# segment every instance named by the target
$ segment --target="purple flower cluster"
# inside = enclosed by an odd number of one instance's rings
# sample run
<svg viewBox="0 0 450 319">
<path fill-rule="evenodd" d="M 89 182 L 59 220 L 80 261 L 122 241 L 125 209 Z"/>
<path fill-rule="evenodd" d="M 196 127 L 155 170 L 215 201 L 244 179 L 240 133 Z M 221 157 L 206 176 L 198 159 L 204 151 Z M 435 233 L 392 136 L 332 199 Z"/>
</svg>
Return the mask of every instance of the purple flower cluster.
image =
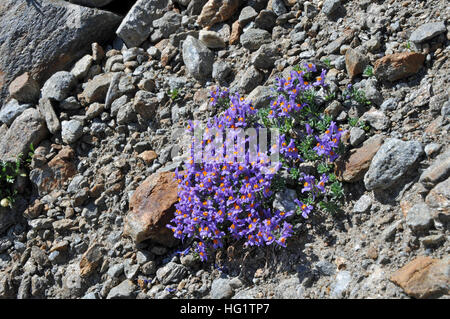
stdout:
<svg viewBox="0 0 450 319">
<path fill-rule="evenodd" d="M 286 157 L 284 158 L 294 159 L 294 160 L 298 159 L 302 160 L 301 159 L 298 153 L 298 148 L 296 147 L 294 139 L 290 139 L 289 143 L 286 142 L 286 137 L 284 134 L 280 136 L 280 142 L 279 140 L 280 148 L 280 153 Z"/>
<path fill-rule="evenodd" d="M 203 156 L 199 162 L 195 160 L 194 143 L 191 149 L 191 156 L 186 165 L 186 170 L 182 172 L 176 171 L 175 176 L 179 185 L 179 198 L 176 208 L 175 216 L 168 226 L 174 233 L 175 237 L 183 240 L 187 237 L 193 237 L 198 240 L 195 249 L 199 254 L 202 260 L 206 260 L 208 247 L 215 249 L 223 246 L 224 237 L 228 234 L 235 239 L 246 238 L 246 245 L 252 246 L 269 245 L 273 243 L 284 246 L 288 237 L 292 235 L 292 227 L 285 219 L 295 212 L 272 211 L 265 205 L 272 195 L 271 184 L 273 178 L 279 168 L 279 164 L 272 165 L 267 153 L 261 152 L 256 149 L 254 153 L 246 147 L 252 139 L 248 136 L 240 139 L 232 134 L 225 142 L 220 141 L 225 129 L 245 128 L 253 124 L 251 119 L 255 112 L 254 107 L 237 94 L 229 95 L 230 106 L 223 114 L 215 118 L 207 124 L 201 143 L 204 149 Z M 190 130 L 194 130 L 194 124 L 190 123 Z M 220 92 L 215 91 L 215 95 L 220 97 Z M 221 142 L 218 149 L 216 139 Z M 288 144 L 287 152 L 293 146 Z"/>
<path fill-rule="evenodd" d="M 309 192 L 312 196 L 314 200 L 319 193 L 325 193 L 325 185 L 328 181 L 329 179 L 327 175 L 323 173 L 319 181 L 317 183 L 315 177 L 311 175 L 303 175 L 300 179 L 303 183 L 303 187 L 301 191 L 302 193 L 307 192 Z"/>
<path fill-rule="evenodd" d="M 314 148 L 314 151 L 320 156 L 332 162 L 337 159 L 338 155 L 336 154 L 336 150 L 339 146 L 340 141 L 341 137 L 344 132 L 342 129 L 337 127 L 335 122 L 332 121 L 329 127 L 321 137 L 316 135 L 315 137 L 318 142 Z"/>
<path fill-rule="evenodd" d="M 301 102 L 301 97 L 303 92 L 314 89 L 316 87 L 321 86 L 325 86 L 325 79 L 327 71 L 324 68 L 321 72 L 320 76 L 316 77 L 313 81 L 308 80 L 313 72 L 317 72 L 315 64 L 304 64 L 304 70 L 296 71 L 291 71 L 289 78 L 276 78 L 276 91 L 280 93 L 275 100 L 272 100 L 268 117 L 273 118 L 286 117 L 290 116 L 292 112 L 296 112 L 301 110 L 307 105 Z"/>
<path fill-rule="evenodd" d="M 322 134 L 324 128 L 312 127 L 305 121 L 305 131 L 295 135 L 295 139 L 290 136 L 293 123 L 290 119 L 295 112 L 302 111 L 305 117 L 299 121 L 309 120 L 310 113 L 303 111 L 306 106 L 303 94 L 318 87 L 324 87 L 326 71 L 322 70 L 319 76 L 312 76 L 318 72 L 314 64 L 305 64 L 301 71 L 292 71 L 287 79 L 277 78 L 277 96 L 271 103 L 268 117 L 277 120 L 270 123 L 290 123 L 269 151 L 262 151 L 256 142 L 257 137 L 246 133 L 245 129 L 253 129 L 258 135 L 263 126 L 257 123 L 257 111 L 251 102 L 236 93 L 232 94 L 226 89 L 216 89 L 210 93 L 210 104 L 222 112 L 200 127 L 197 123 L 189 122 L 188 131 L 194 135 L 190 155 L 183 171 L 176 170 L 175 177 L 179 186 L 175 215 L 168 226 L 173 232 L 175 237 L 181 239 L 192 238 L 196 240 L 192 248 L 199 254 L 202 260 L 207 260 L 208 250 L 223 247 L 227 240 L 232 239 L 236 240 L 243 239 L 246 246 L 258 246 L 275 244 L 285 247 L 286 241 L 293 234 L 293 228 L 288 219 L 296 212 L 272 209 L 274 179 L 281 167 L 282 163 L 272 163 L 269 155 L 279 152 L 288 164 L 288 171 L 295 168 L 299 162 L 303 162 L 298 147 L 301 148 L 302 157 L 308 158 L 316 138 L 318 144 L 312 149 L 324 160 L 333 161 L 338 157 L 336 153 L 343 132 L 332 122 L 327 130 Z M 304 218 L 308 218 L 314 208 L 315 199 L 325 193 L 329 177 L 325 174 L 313 176 L 302 173 L 299 177 L 301 198 L 295 200 L 297 211 Z M 298 140 L 300 135 L 307 138 L 308 148 L 306 153 L 304 143 Z M 189 249 L 185 249 L 181 254 L 189 253 Z"/>
</svg>

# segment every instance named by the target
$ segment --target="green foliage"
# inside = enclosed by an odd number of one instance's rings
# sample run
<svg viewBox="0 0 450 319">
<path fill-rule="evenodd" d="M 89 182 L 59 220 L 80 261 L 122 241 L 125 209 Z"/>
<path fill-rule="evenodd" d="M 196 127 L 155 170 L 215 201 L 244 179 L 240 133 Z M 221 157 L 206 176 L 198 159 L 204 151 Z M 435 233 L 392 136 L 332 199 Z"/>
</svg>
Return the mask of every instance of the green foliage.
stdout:
<svg viewBox="0 0 450 319">
<path fill-rule="evenodd" d="M 171 89 L 169 92 L 170 99 L 173 101 L 174 101 L 178 98 L 179 98 L 180 91 L 176 88 L 175 89 Z"/>
<path fill-rule="evenodd" d="M 8 162 L 0 161 L 0 198 L 2 206 L 13 206 L 17 192 L 14 188 L 14 184 L 18 177 L 26 177 L 32 158 L 34 154 L 34 147 L 32 143 L 30 146 L 30 152 L 28 152 L 28 156 L 24 159 L 22 154 L 19 154 L 15 162 Z"/>
<path fill-rule="evenodd" d="M 364 76 L 367 77 L 373 77 L 374 75 L 374 71 L 372 66 L 368 65 L 365 69 L 363 73 Z"/>
<path fill-rule="evenodd" d="M 331 61 L 329 58 L 325 58 L 323 61 L 323 63 L 328 67 L 326 68 L 330 69 L 332 68 Z"/>
<path fill-rule="evenodd" d="M 367 105 L 367 106 L 371 105 L 371 103 L 366 97 L 364 91 L 356 89 L 355 87 L 351 86 L 351 87 L 344 90 L 343 94 L 346 99 L 355 101 L 356 102 L 361 105 Z"/>
</svg>

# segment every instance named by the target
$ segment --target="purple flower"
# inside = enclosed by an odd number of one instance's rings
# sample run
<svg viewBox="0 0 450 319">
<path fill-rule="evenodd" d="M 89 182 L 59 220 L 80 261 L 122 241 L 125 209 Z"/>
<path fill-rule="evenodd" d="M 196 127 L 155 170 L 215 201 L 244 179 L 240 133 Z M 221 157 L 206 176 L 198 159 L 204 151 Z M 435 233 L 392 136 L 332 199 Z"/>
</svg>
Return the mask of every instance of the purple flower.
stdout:
<svg viewBox="0 0 450 319">
<path fill-rule="evenodd" d="M 295 202 L 298 205 L 299 209 L 299 210 L 304 218 L 308 218 L 308 217 L 311 212 L 313 208 L 313 206 L 312 205 L 308 205 L 296 199 Z"/>
</svg>

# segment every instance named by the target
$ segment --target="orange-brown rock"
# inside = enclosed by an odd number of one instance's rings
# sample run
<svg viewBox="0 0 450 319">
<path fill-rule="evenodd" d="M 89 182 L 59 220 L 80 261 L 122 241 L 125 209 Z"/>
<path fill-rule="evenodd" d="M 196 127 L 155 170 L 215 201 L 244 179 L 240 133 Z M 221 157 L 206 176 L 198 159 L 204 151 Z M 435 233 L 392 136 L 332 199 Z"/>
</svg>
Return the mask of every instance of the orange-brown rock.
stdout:
<svg viewBox="0 0 450 319">
<path fill-rule="evenodd" d="M 79 264 L 80 270 L 80 276 L 85 277 L 86 277 L 93 273 L 95 270 L 99 265 L 102 259 L 102 250 L 100 245 L 96 243 L 89 247 L 88 249 L 83 255 L 81 259 Z"/>
<path fill-rule="evenodd" d="M 347 182 L 355 182 L 363 179 L 364 175 L 368 170 L 372 160 L 375 155 L 383 143 L 384 137 L 380 135 L 376 135 L 371 138 L 364 142 L 364 143 L 361 147 L 351 150 L 348 155 L 336 161 L 335 168 L 335 172 L 339 180 Z"/>
<path fill-rule="evenodd" d="M 165 226 L 170 222 L 174 215 L 175 208 L 174 206 L 178 199 L 178 186 L 174 178 L 173 172 L 165 172 L 163 173 L 155 173 L 148 177 L 134 192 L 130 200 L 129 206 L 130 210 L 125 219 L 124 235 L 130 237 L 137 243 L 141 242 L 147 239 L 152 239 L 160 244 L 168 246 L 172 246 L 176 241 L 171 230 Z"/>
<path fill-rule="evenodd" d="M 369 64 L 369 60 L 368 57 L 357 49 L 355 49 L 349 48 L 346 52 L 345 57 L 346 69 L 348 74 L 350 78 L 353 78 L 358 75 L 363 73 L 365 68 Z"/>
<path fill-rule="evenodd" d="M 210 27 L 218 23 L 228 20 L 237 10 L 240 4 L 240 0 L 209 0 L 204 6 L 199 16 L 197 21 L 201 26 L 206 27 Z"/>
<path fill-rule="evenodd" d="M 239 42 L 240 36 L 242 32 L 242 28 L 238 20 L 236 20 L 232 25 L 231 32 L 229 40 L 229 44 L 231 45 L 235 44 Z"/>
<path fill-rule="evenodd" d="M 150 164 L 155 160 L 158 156 L 156 152 L 152 150 L 147 150 L 138 155 L 138 157 L 142 159 L 145 163 Z"/>
<path fill-rule="evenodd" d="M 31 103 L 35 102 L 39 99 L 40 91 L 40 87 L 37 81 L 27 72 L 26 72 L 21 75 L 13 80 L 9 86 L 9 92 L 10 96 L 23 103 Z"/>
<path fill-rule="evenodd" d="M 423 54 L 414 52 L 404 52 L 400 53 L 396 53 L 389 55 L 383 57 L 374 62 L 374 73 L 377 78 L 381 80 L 394 81 L 413 75 L 418 72 L 420 68 L 423 64 L 425 60 L 425 56 Z"/>
<path fill-rule="evenodd" d="M 44 203 L 43 203 L 38 199 L 36 199 L 33 204 L 28 207 L 24 212 L 23 215 L 28 218 L 32 219 L 37 217 L 40 215 L 44 208 Z"/>
<path fill-rule="evenodd" d="M 30 179 L 37 188 L 40 195 L 47 194 L 56 189 L 59 189 L 67 180 L 75 175 L 77 171 L 76 166 L 73 160 L 75 156 L 74 150 L 68 146 L 66 146 L 59 151 L 59 152 L 52 160 L 41 167 L 33 169 L 30 173 Z"/>
<path fill-rule="evenodd" d="M 390 278 L 390 280 L 400 287 L 410 296 L 416 298 L 436 298 L 441 296 L 450 294 L 450 256 L 440 260 L 425 256 L 419 256 L 394 273 Z"/>
</svg>

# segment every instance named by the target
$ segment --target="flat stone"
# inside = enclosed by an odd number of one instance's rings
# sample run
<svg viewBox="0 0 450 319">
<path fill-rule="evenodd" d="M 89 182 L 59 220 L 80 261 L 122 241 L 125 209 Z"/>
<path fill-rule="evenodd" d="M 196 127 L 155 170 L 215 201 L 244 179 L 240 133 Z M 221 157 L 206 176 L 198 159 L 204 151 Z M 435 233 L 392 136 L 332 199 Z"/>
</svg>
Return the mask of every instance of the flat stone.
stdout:
<svg viewBox="0 0 450 319">
<path fill-rule="evenodd" d="M 365 141 L 361 147 L 351 150 L 348 155 L 341 159 L 337 159 L 335 171 L 337 175 L 340 180 L 348 182 L 354 182 L 359 181 L 363 179 L 365 174 L 369 168 L 373 158 L 380 148 L 384 141 L 384 137 L 380 135 L 376 135 Z"/>
<path fill-rule="evenodd" d="M 262 86 L 260 85 L 253 89 L 248 96 L 247 100 L 251 101 L 255 107 L 257 109 L 268 106 L 270 104 L 273 92 L 270 87 L 266 86 Z"/>
<path fill-rule="evenodd" d="M 42 196 L 49 193 L 54 190 L 59 188 L 72 177 L 76 174 L 77 170 L 73 161 L 75 157 L 75 153 L 71 147 L 67 146 L 62 148 L 56 156 L 49 162 L 38 168 L 33 169 L 30 173 L 30 181 L 37 189 L 40 195 Z"/>
<path fill-rule="evenodd" d="M 355 204 L 352 211 L 354 213 L 365 213 L 369 211 L 372 205 L 372 200 L 370 196 L 368 195 L 362 195 Z"/>
<path fill-rule="evenodd" d="M 260 47 L 257 51 L 253 53 L 250 61 L 256 68 L 268 70 L 272 69 L 274 66 L 275 61 L 279 58 L 278 53 L 276 46 L 275 46 L 271 44 L 264 44 L 260 46 Z"/>
<path fill-rule="evenodd" d="M 345 56 L 346 67 L 348 75 L 352 78 L 358 75 L 363 73 L 364 70 L 369 63 L 369 60 L 367 56 L 361 52 L 357 48 L 355 49 L 349 48 L 346 53 Z"/>
<path fill-rule="evenodd" d="M 337 10 L 341 8 L 342 6 L 340 0 L 325 0 L 323 3 L 321 11 L 327 16 L 331 17 L 332 16 L 337 12 Z"/>
<path fill-rule="evenodd" d="M 79 80 L 80 80 L 86 77 L 94 61 L 93 57 L 90 55 L 86 55 L 78 61 L 74 66 L 71 71 L 72 74 Z"/>
<path fill-rule="evenodd" d="M 251 28 L 245 32 L 240 36 L 240 42 L 244 48 L 245 48 L 251 51 L 255 51 L 259 49 L 261 45 L 271 43 L 272 41 L 271 35 L 268 31 L 261 29 L 255 29 Z"/>
<path fill-rule="evenodd" d="M 230 284 L 230 280 L 225 278 L 217 278 L 212 282 L 210 294 L 212 299 L 230 299 L 233 295 L 233 290 Z"/>
<path fill-rule="evenodd" d="M 245 6 L 247 7 L 242 8 L 238 19 L 241 25 L 244 26 L 253 20 L 258 16 L 258 14 L 255 9 L 250 6 Z"/>
<path fill-rule="evenodd" d="M 167 11 L 162 17 L 158 19 L 153 21 L 153 27 L 158 28 L 161 33 L 163 38 L 169 38 L 170 35 L 176 32 L 180 28 L 181 24 L 181 15 L 173 11 Z"/>
<path fill-rule="evenodd" d="M 208 48 L 214 49 L 225 48 L 225 43 L 218 32 L 205 30 L 201 30 L 199 34 L 199 40 L 203 42 Z"/>
<path fill-rule="evenodd" d="M 83 126 L 81 122 L 77 120 L 70 120 L 68 121 L 62 121 L 61 125 L 62 129 L 61 135 L 62 135 L 63 142 L 70 144 L 75 143 L 83 134 Z"/>
<path fill-rule="evenodd" d="M 420 177 L 419 181 L 427 187 L 431 188 L 438 183 L 446 179 L 450 176 L 450 148 L 447 151 L 437 157 L 431 165 L 424 171 Z"/>
<path fill-rule="evenodd" d="M 425 199 L 426 204 L 433 209 L 432 213 L 435 225 L 437 227 L 444 229 L 450 222 L 450 178 L 447 178 L 445 181 L 441 182 L 434 187 L 428 194 Z"/>
<path fill-rule="evenodd" d="M 166 285 L 172 283 L 177 283 L 187 276 L 188 272 L 187 268 L 183 265 L 172 262 L 167 263 L 165 266 L 158 269 L 156 273 L 156 276 L 161 284 Z"/>
<path fill-rule="evenodd" d="M 95 270 L 100 264 L 103 258 L 102 249 L 102 247 L 98 244 L 96 243 L 91 246 L 88 249 L 83 255 L 81 259 L 79 264 L 80 270 L 80 274 L 82 277 L 86 277 L 92 274 Z"/>
<path fill-rule="evenodd" d="M 390 123 L 390 122 L 389 118 L 385 115 L 383 111 L 378 110 L 374 108 L 372 108 L 361 116 L 360 120 L 367 122 L 374 128 L 377 130 L 381 130 L 381 131 L 385 130 L 389 127 Z"/>
<path fill-rule="evenodd" d="M 391 281 L 402 288 L 405 292 L 405 293 L 414 298 L 436 298 L 450 294 L 450 258 L 446 257 L 442 259 L 436 259 L 426 256 L 419 256 L 394 273 L 390 278 Z"/>
<path fill-rule="evenodd" d="M 445 24 L 442 20 L 441 22 L 433 22 L 420 25 L 415 31 L 413 31 L 410 37 L 410 41 L 417 43 L 421 43 L 431 39 L 443 33 L 446 33 L 447 31 Z"/>
</svg>

